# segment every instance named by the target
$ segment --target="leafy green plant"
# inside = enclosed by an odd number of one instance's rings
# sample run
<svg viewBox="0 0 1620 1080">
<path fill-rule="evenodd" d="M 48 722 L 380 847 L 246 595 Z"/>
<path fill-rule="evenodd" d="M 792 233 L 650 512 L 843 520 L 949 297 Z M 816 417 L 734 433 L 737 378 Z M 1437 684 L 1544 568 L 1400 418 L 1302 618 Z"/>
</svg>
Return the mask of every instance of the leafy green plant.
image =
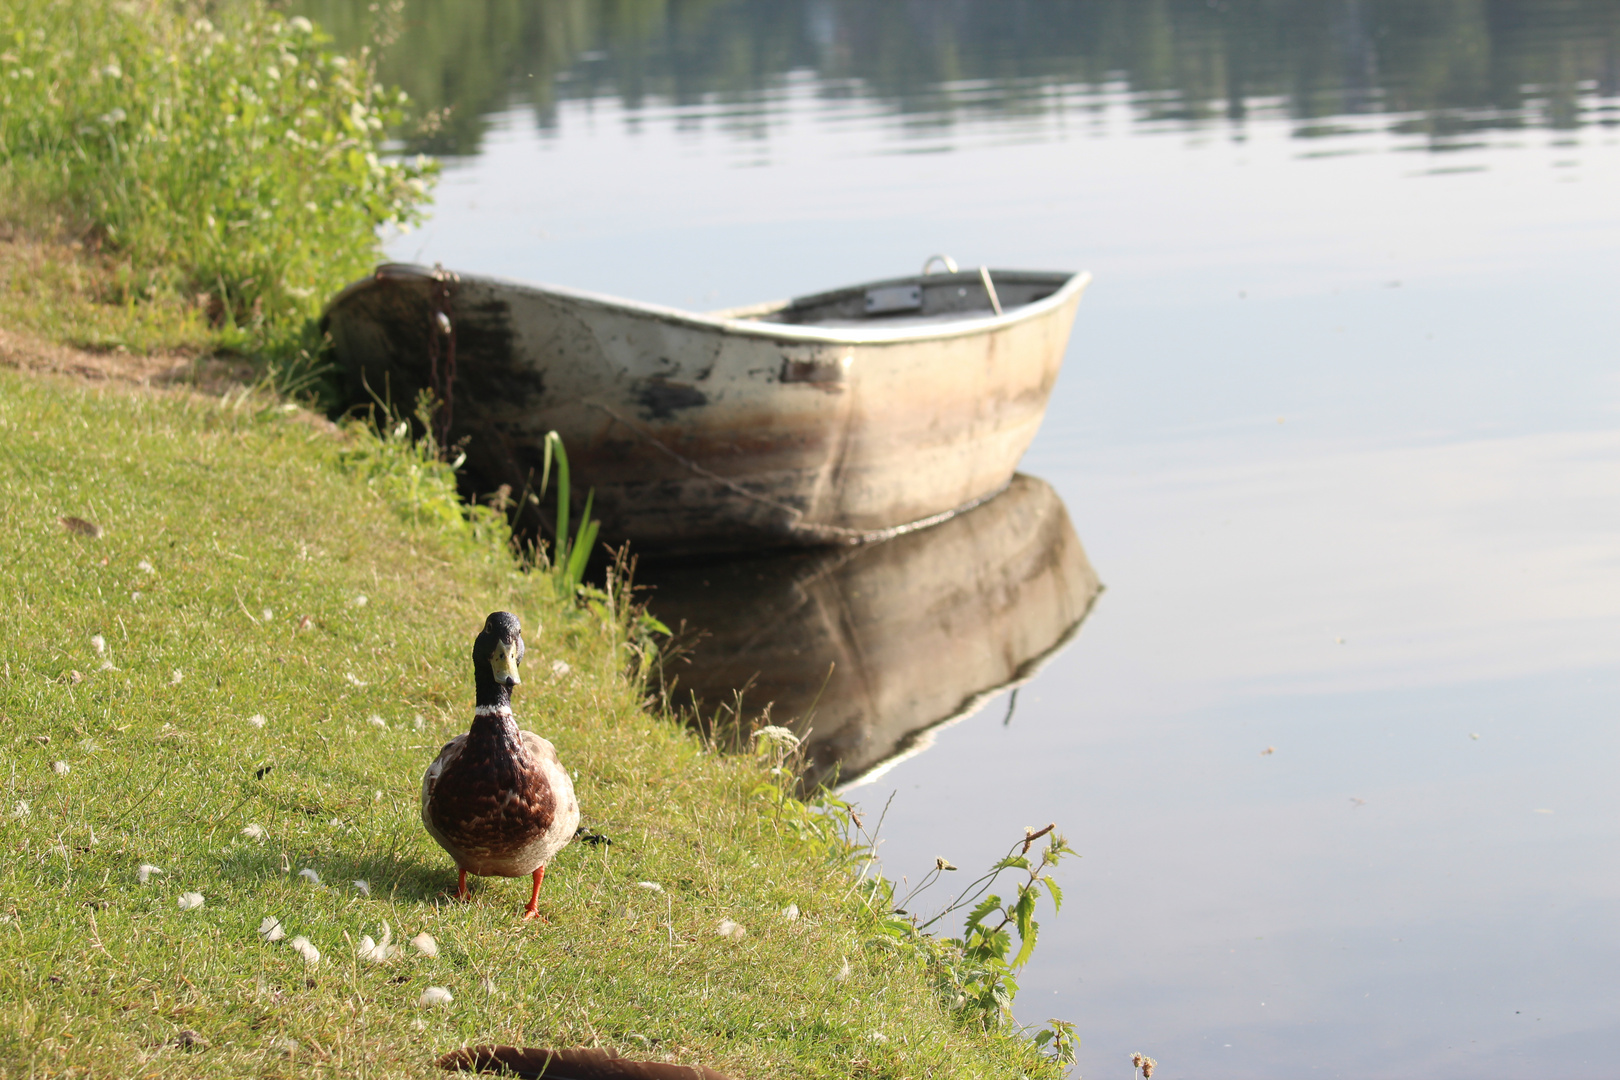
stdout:
<svg viewBox="0 0 1620 1080">
<path fill-rule="evenodd" d="M 554 456 L 557 466 L 557 507 L 555 523 L 556 539 L 552 563 L 558 572 L 558 588 L 566 595 L 573 595 L 580 586 L 600 524 L 590 518 L 594 495 L 594 488 L 587 493 L 577 533 L 570 542 L 569 535 L 571 486 L 567 454 L 559 433 L 554 430 L 547 433 L 544 443 L 542 477 L 539 493 L 542 497 L 548 488 Z"/>
<path fill-rule="evenodd" d="M 401 118 L 405 98 L 376 84 L 369 52 L 348 56 L 331 51 L 328 39 L 303 17 L 286 18 L 258 0 L 210 8 L 167 0 L 26 0 L 0 5 L 0 211 L 9 217 L 53 220 L 128 261 L 124 289 L 135 302 L 175 294 L 195 301 L 215 328 L 218 344 L 242 351 L 296 351 L 304 324 L 335 289 L 368 271 L 380 254 L 377 230 L 384 225 L 408 226 L 419 217 L 437 166 L 423 159 L 388 163 L 382 157 L 383 137 Z"/>
</svg>

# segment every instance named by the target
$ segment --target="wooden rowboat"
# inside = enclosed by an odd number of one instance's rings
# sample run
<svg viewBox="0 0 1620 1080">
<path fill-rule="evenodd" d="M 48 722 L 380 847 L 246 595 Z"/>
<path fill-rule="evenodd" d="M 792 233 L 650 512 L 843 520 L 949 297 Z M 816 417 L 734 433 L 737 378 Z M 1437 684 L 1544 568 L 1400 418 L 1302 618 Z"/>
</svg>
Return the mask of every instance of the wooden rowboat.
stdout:
<svg viewBox="0 0 1620 1080">
<path fill-rule="evenodd" d="M 544 436 L 556 429 L 569 453 L 576 492 L 593 489 L 603 539 L 632 541 L 638 550 L 695 551 L 858 542 L 934 523 L 1005 488 L 1045 413 L 1087 274 L 991 270 L 925 274 L 705 315 L 553 287 L 391 263 L 339 293 L 322 319 L 357 402 L 386 391 L 407 412 L 423 390 L 438 398 L 441 442 L 465 442 L 467 478 L 481 494 L 505 484 L 516 497 L 538 484 Z M 520 526 L 542 526 L 540 504 L 522 499 Z"/>
</svg>

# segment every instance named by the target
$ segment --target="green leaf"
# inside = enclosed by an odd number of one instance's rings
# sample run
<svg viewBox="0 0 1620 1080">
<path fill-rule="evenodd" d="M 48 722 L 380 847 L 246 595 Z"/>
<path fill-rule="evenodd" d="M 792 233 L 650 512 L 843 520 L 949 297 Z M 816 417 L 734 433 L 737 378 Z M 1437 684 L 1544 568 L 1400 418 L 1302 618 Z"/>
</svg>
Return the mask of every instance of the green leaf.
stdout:
<svg viewBox="0 0 1620 1080">
<path fill-rule="evenodd" d="M 1041 879 L 1044 883 L 1053 900 L 1055 912 L 1060 911 L 1063 897 L 1062 891 L 1055 880 L 1049 876 Z"/>
</svg>

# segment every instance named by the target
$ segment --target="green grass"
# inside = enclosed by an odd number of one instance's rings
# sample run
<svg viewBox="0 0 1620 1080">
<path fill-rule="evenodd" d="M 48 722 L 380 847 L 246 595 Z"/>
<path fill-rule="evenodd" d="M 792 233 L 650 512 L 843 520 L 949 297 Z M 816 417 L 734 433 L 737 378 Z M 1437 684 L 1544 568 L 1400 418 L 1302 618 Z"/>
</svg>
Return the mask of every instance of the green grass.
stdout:
<svg viewBox="0 0 1620 1080">
<path fill-rule="evenodd" d="M 305 413 L 253 397 L 105 390 L 0 372 L 0 783 L 0 1076 L 429 1076 L 435 1056 L 467 1042 L 600 1046 L 706 1064 L 737 1077 L 1003 1077 L 1057 1074 L 1024 1037 L 962 1024 L 944 1009 L 916 953 L 881 945 L 883 920 L 862 902 L 836 822 L 785 801 L 759 759 L 715 754 L 679 725 L 647 713 L 628 679 L 622 628 L 560 598 L 550 574 L 519 569 L 499 521 L 459 510 L 444 467 L 401 442 L 333 429 Z M 577 780 L 586 825 L 613 839 L 611 846 L 570 845 L 552 864 L 540 899 L 545 925 L 520 922 L 525 881 L 479 880 L 470 905 L 446 901 L 454 868 L 418 823 L 418 780 L 440 744 L 471 720 L 470 644 L 486 613 L 502 607 L 520 614 L 529 644 L 527 677 L 514 702 L 522 723 L 554 740 Z M 382 964 L 358 959 L 355 944 L 389 924 L 396 944 L 425 931 L 438 940 L 437 958 L 410 949 Z M 256 932 L 267 915 L 320 949 L 318 966 Z M 105 534 L 91 539 L 58 523 L 64 515 L 94 522 Z M 427 986 L 448 988 L 452 1004 L 420 1006 Z M 183 1029 L 199 1033 L 207 1048 L 171 1045 Z M 740 941 L 716 933 L 725 918 L 747 928 Z M 205 905 L 181 911 L 178 896 L 194 890 Z M 140 884 L 140 863 L 163 869 Z"/>
</svg>

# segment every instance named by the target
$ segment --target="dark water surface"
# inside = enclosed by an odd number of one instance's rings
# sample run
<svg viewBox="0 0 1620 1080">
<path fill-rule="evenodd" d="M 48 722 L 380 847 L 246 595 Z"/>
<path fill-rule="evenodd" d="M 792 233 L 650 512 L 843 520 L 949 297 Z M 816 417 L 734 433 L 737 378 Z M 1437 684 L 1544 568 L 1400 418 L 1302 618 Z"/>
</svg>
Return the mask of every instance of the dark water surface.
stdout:
<svg viewBox="0 0 1620 1080">
<path fill-rule="evenodd" d="M 422 231 L 390 240 L 392 255 L 706 310 L 910 272 L 937 250 L 970 264 L 1093 271 L 1059 385 L 1025 468 L 1025 499 L 904 547 L 671 577 L 665 601 L 714 621 L 712 679 L 723 684 L 757 659 L 787 711 L 830 657 L 864 669 L 818 720 L 825 732 L 875 730 L 836 753 L 877 753 L 896 727 L 956 716 L 996 680 L 1028 676 L 1009 723 L 1005 693 L 852 794 L 873 810 L 896 793 L 884 827 L 887 872 L 917 877 L 939 854 L 968 869 L 989 863 L 1027 825 L 1056 821 L 1084 857 L 1061 870 L 1068 903 L 1044 928 L 1016 1007 L 1023 1022 L 1071 1018 L 1083 1035 L 1079 1074 L 1126 1077 L 1135 1049 L 1159 1059 L 1158 1077 L 1612 1076 L 1620 1055 L 1620 239 L 1620 2 L 1329 0 L 544 3 L 409 0 L 399 9 L 330 4 L 311 11 L 350 36 L 386 33 L 385 74 L 446 114 L 415 141 L 448 156 L 436 212 Z M 1063 626 L 1087 601 L 1086 559 L 1107 588 L 1065 648 Z M 747 609 L 702 586 L 742 578 Z"/>
</svg>

